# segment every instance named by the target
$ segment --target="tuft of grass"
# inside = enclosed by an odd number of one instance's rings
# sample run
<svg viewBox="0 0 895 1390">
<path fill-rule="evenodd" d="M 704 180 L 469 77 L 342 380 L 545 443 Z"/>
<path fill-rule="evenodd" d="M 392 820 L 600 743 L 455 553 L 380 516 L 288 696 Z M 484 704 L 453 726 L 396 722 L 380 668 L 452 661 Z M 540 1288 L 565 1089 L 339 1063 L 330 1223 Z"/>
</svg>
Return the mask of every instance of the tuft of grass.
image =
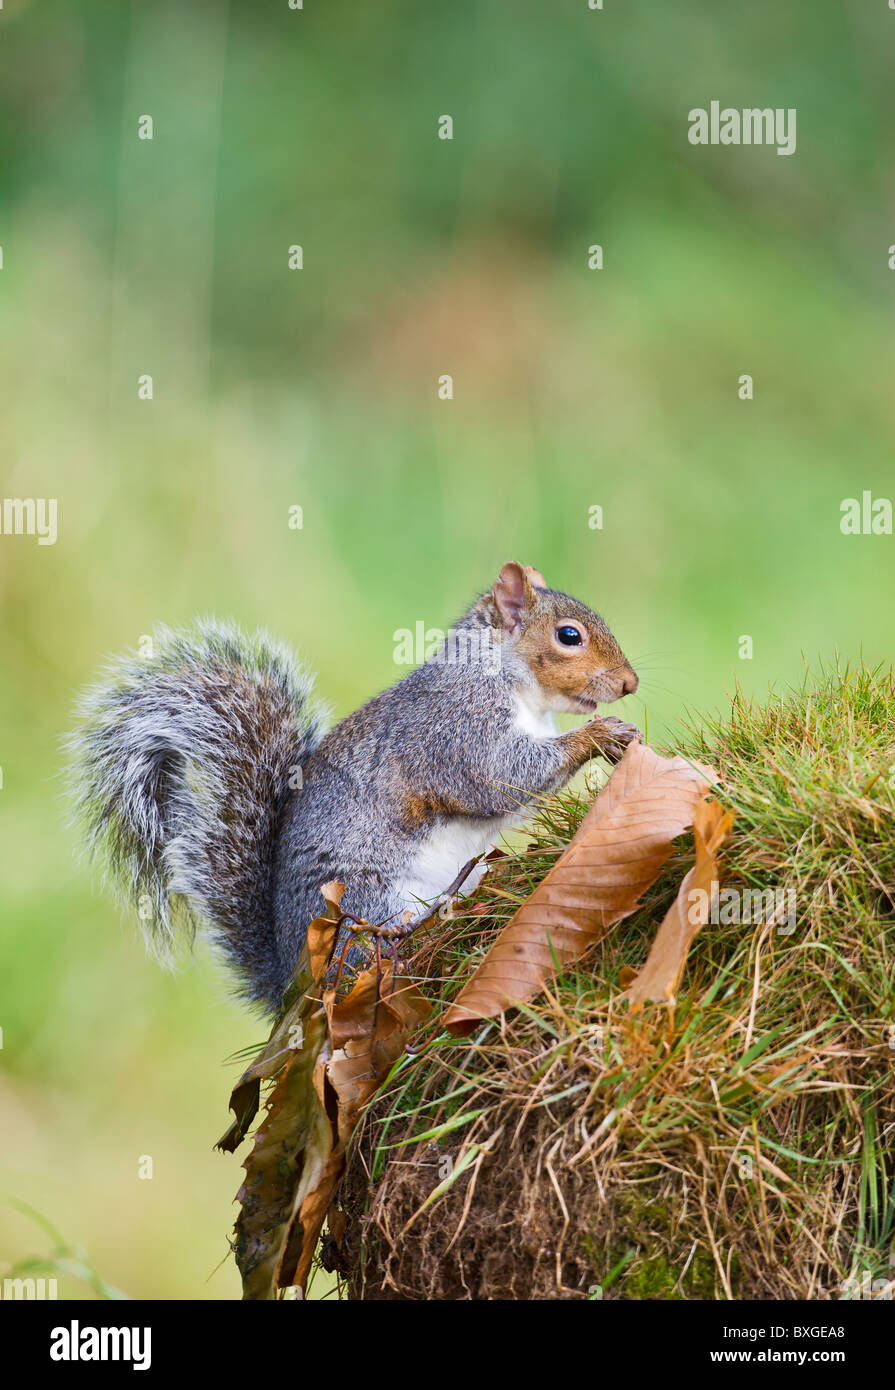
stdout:
<svg viewBox="0 0 895 1390">
<path fill-rule="evenodd" d="M 823 1298 L 892 1296 L 895 1273 L 895 1091 L 895 754 L 892 671 L 835 666 L 756 703 L 735 692 L 726 716 L 687 725 L 674 750 L 719 768 L 723 800 L 737 811 L 723 866 L 724 888 L 793 891 L 794 921 L 765 899 L 757 920 L 710 923 L 696 937 L 675 1006 L 631 1017 L 617 978 L 622 966 L 638 967 L 691 859 L 690 837 L 684 837 L 636 914 L 614 928 L 584 961 L 552 980 L 540 999 L 462 1041 L 436 1030 L 401 1058 L 357 1135 L 345 1184 L 347 1292 L 357 1298 Z M 589 801 L 568 791 L 541 804 L 526 847 L 499 856 L 475 897 L 420 945 L 410 969 L 440 1008 L 451 1000 L 501 929 L 569 842 Z"/>
</svg>

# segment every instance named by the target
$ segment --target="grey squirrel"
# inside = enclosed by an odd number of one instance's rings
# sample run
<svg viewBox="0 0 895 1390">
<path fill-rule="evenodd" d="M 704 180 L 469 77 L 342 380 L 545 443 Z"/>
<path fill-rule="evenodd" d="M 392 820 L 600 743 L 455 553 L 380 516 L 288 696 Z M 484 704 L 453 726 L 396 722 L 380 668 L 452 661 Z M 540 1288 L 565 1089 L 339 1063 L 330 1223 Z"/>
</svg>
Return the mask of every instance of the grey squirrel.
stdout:
<svg viewBox="0 0 895 1390">
<path fill-rule="evenodd" d="M 310 922 L 321 910 L 320 885 L 335 879 L 347 884 L 343 906 L 371 924 L 397 918 L 442 894 L 466 862 L 491 848 L 503 830 L 517 823 L 534 796 L 560 789 L 581 766 L 599 754 L 614 763 L 641 732 L 628 722 L 596 716 L 597 708 L 637 689 L 638 679 L 604 621 L 580 601 L 548 588 L 538 571 L 508 562 L 492 588 L 474 602 L 433 657 L 325 733 L 325 714 L 286 649 L 262 633 L 249 640 L 231 626 L 207 620 L 190 633 L 159 632 L 152 656 L 126 658 L 80 700 L 80 726 L 72 739 L 74 796 L 92 848 L 104 861 L 125 897 L 137 904 L 151 940 L 168 949 L 180 918 L 190 930 L 204 923 L 236 971 L 243 997 L 275 1013 L 292 973 Z M 590 721 L 566 734 L 556 734 L 553 711 L 587 713 Z M 461 886 L 472 891 L 485 869 L 480 865 Z"/>
</svg>

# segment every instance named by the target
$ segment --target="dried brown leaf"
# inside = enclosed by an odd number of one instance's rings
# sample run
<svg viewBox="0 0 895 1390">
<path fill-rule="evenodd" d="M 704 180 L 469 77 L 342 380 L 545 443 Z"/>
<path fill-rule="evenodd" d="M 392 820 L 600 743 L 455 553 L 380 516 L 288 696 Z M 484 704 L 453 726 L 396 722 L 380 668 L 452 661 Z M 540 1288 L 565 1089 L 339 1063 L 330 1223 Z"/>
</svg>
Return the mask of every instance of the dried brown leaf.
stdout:
<svg viewBox="0 0 895 1390">
<path fill-rule="evenodd" d="M 412 983 L 394 975 L 392 961 L 385 961 L 381 972 L 364 970 L 341 1001 L 325 983 L 339 929 L 343 884 L 328 884 L 322 889 L 327 913 L 310 924 L 306 943 L 284 1001 L 284 1008 L 264 1049 L 240 1079 L 230 1099 L 236 1119 L 218 1146 L 232 1150 L 244 1138 L 257 1110 L 261 1081 L 276 1079 L 253 1148 L 245 1162 L 246 1179 L 238 1196 L 242 1206 L 236 1224 L 236 1257 L 246 1299 L 272 1299 L 287 1285 L 296 1284 L 304 1291 L 320 1232 L 334 1199 L 344 1169 L 346 1149 L 364 1107 L 402 1051 L 408 1033 L 428 1016 L 431 1007 Z"/>
<path fill-rule="evenodd" d="M 349 996 L 336 1003 L 332 991 L 327 991 L 324 1000 L 333 1048 L 331 1056 L 320 1058 L 314 1076 L 315 1089 L 327 1114 L 332 1118 L 330 1155 L 316 1182 L 300 1194 L 297 1223 L 302 1229 L 302 1240 L 288 1242 L 300 1250 L 294 1270 L 281 1269 L 280 1286 L 292 1283 L 304 1289 L 323 1224 L 330 1210 L 344 1171 L 347 1147 L 364 1108 L 402 1052 L 408 1034 L 428 1017 L 431 1007 L 413 983 L 394 977 L 392 961 L 383 962 L 381 975 L 372 969 L 361 972 Z M 338 1241 L 337 1231 L 329 1227 Z"/>
<path fill-rule="evenodd" d="M 231 1094 L 230 1103 L 235 1119 L 215 1147 L 222 1151 L 233 1152 L 245 1138 L 258 1109 L 261 1082 L 277 1076 L 291 1060 L 302 1036 L 305 1018 L 314 1010 L 336 940 L 344 884 L 333 882 L 323 885 L 320 891 L 327 904 L 325 915 L 311 922 L 304 947 L 284 996 L 283 1008 L 265 1047 L 241 1076 Z"/>
<path fill-rule="evenodd" d="M 672 1003 L 682 975 L 688 951 L 693 938 L 708 919 L 713 885 L 718 883 L 717 851 L 727 836 L 734 819 L 733 811 L 725 812 L 717 801 L 709 801 L 697 806 L 694 817 L 695 864 L 683 879 L 676 898 L 659 928 L 643 968 L 628 989 L 627 996 L 636 1011 L 647 1001 Z"/>
<path fill-rule="evenodd" d="M 230 1104 L 237 1118 L 218 1145 L 231 1151 L 244 1137 L 257 1109 L 261 1080 L 278 1078 L 267 1102 L 265 1118 L 255 1135 L 254 1145 L 243 1166 L 247 1175 L 238 1196 L 241 1206 L 235 1229 L 235 1255 L 243 1281 L 243 1297 L 248 1300 L 273 1298 L 280 1284 L 282 1265 L 294 1265 L 299 1253 L 292 1248 L 296 1235 L 294 1213 L 305 1192 L 321 1180 L 331 1149 L 330 1123 L 313 1084 L 319 1055 L 327 1040 L 327 1017 L 319 997 L 338 931 L 343 885 L 332 883 L 321 889 L 327 905 L 325 915 L 310 923 L 306 942 L 285 997 L 283 1010 L 264 1049 L 234 1089 Z"/>
<path fill-rule="evenodd" d="M 295 1206 L 304 1190 L 317 1184 L 325 1169 L 331 1149 L 330 1124 L 313 1087 L 313 1071 L 326 1037 L 326 1020 L 320 1008 L 306 1024 L 303 1048 L 295 1053 L 276 1084 L 268 1102 L 267 1113 L 244 1165 L 246 1176 L 238 1197 L 242 1206 L 236 1223 L 235 1255 L 243 1282 L 243 1297 L 248 1300 L 273 1298 L 280 1283 L 280 1267 L 290 1246 Z"/>
<path fill-rule="evenodd" d="M 476 1024 L 518 1003 L 530 1001 L 559 967 L 577 960 L 611 926 L 632 913 L 670 855 L 674 839 L 693 822 L 694 811 L 718 777 L 712 768 L 689 763 L 681 757 L 664 758 L 640 743 L 631 744 L 581 824 L 566 851 L 504 929 L 444 1017 L 445 1025 L 458 1036 L 472 1031 Z"/>
</svg>

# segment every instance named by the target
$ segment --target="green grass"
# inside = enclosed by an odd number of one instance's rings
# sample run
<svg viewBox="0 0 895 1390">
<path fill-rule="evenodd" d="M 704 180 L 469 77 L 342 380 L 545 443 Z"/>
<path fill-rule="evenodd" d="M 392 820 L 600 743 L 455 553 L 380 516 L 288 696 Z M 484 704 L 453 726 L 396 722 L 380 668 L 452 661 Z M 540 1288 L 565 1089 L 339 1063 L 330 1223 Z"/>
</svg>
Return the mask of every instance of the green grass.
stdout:
<svg viewBox="0 0 895 1390">
<path fill-rule="evenodd" d="M 622 966 L 639 967 L 687 864 L 690 848 L 682 841 L 639 912 L 613 929 L 585 961 L 552 982 L 546 996 L 462 1043 L 440 1032 L 403 1062 L 367 1120 L 347 1190 L 349 1210 L 374 1216 L 365 1230 L 364 1276 L 379 1293 L 384 1276 L 413 1297 L 584 1296 L 596 1284 L 607 1298 L 839 1298 L 864 1277 L 891 1289 L 895 1226 L 895 1105 L 892 1087 L 895 999 L 895 757 L 892 673 L 841 666 L 757 702 L 736 694 L 727 717 L 686 730 L 676 749 L 719 768 L 724 801 L 737 811 L 732 837 L 722 851 L 724 887 L 794 889 L 796 923 L 708 924 L 695 939 L 674 1010 L 654 1006 L 632 1019 L 617 981 Z M 586 804 L 568 793 L 546 804 L 529 848 L 498 861 L 470 910 L 453 921 L 448 941 L 430 939 L 417 962 L 430 991 L 449 1001 L 515 908 L 539 881 L 575 828 Z M 434 1152 L 452 1155 L 454 1180 L 434 1189 L 431 1170 Z M 495 1259 L 492 1233 L 499 1228 L 506 1259 Z M 374 1180 L 369 1195 L 356 1175 L 366 1167 Z"/>
</svg>

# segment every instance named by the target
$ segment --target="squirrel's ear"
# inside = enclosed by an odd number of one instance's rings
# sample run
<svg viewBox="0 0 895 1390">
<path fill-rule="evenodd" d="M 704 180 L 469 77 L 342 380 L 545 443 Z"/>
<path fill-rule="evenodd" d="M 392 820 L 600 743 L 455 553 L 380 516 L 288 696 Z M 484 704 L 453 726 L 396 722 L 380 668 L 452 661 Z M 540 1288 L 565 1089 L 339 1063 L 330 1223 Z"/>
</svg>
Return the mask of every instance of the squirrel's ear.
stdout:
<svg viewBox="0 0 895 1390">
<path fill-rule="evenodd" d="M 526 565 L 525 573 L 530 583 L 533 587 L 545 590 L 549 587 L 540 572 L 532 567 Z"/>
<path fill-rule="evenodd" d="M 502 625 L 511 633 L 518 631 L 521 626 L 524 615 L 535 606 L 536 601 L 527 571 L 519 563 L 509 562 L 503 566 L 493 589 L 493 596 L 497 613 Z"/>
</svg>

